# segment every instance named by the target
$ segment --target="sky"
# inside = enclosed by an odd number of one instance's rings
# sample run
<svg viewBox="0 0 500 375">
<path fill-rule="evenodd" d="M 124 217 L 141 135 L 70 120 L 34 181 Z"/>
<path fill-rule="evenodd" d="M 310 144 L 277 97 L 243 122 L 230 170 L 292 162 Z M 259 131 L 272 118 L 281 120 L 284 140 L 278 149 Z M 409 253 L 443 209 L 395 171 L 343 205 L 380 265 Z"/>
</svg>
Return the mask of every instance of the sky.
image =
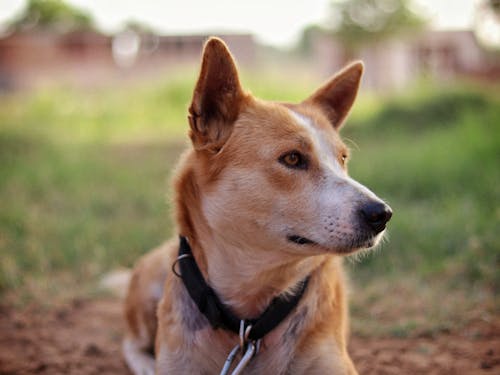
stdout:
<svg viewBox="0 0 500 375">
<path fill-rule="evenodd" d="M 126 21 L 135 20 L 148 25 L 162 33 L 202 33 L 231 31 L 252 33 L 263 43 L 280 47 L 290 46 L 297 40 L 302 29 L 311 23 L 320 23 L 325 20 L 331 0 L 176 0 L 67 0 L 68 3 L 89 11 L 100 29 L 110 33 L 118 31 Z M 431 20 L 431 25 L 439 29 L 460 29 L 472 27 L 475 3 L 481 0 L 413 0 L 417 7 L 424 10 Z M 26 0 L 0 0 L 0 25 L 22 10 Z"/>
</svg>

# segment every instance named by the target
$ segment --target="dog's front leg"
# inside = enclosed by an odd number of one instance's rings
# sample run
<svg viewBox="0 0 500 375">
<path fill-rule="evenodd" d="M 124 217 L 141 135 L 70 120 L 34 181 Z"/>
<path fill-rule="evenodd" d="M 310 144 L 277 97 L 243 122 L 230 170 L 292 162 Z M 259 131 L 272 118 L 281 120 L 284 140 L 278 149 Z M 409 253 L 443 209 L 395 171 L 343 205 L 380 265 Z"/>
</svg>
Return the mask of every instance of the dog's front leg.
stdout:
<svg viewBox="0 0 500 375">
<path fill-rule="evenodd" d="M 326 343 L 323 342 L 321 345 L 312 346 L 304 351 L 299 351 L 300 354 L 295 358 L 291 367 L 290 374 L 318 375 L 322 374 L 339 375 L 358 375 L 358 373 L 354 366 L 352 361 L 347 352 L 343 350 L 339 350 L 337 344 L 332 342 Z"/>
</svg>

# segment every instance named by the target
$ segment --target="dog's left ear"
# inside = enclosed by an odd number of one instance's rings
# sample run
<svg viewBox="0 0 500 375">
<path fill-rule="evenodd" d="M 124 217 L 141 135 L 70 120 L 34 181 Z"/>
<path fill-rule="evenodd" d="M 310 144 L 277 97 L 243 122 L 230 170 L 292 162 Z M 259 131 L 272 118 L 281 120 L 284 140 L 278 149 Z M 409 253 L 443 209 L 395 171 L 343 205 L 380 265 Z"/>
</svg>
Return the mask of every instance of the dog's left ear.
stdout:
<svg viewBox="0 0 500 375">
<path fill-rule="evenodd" d="M 363 70 L 363 64 L 360 60 L 351 64 L 332 77 L 328 82 L 321 87 L 312 95 L 303 102 L 319 106 L 327 116 L 335 129 L 339 129 L 348 114 L 357 94 Z"/>
<path fill-rule="evenodd" d="M 195 149 L 216 152 L 221 148 L 231 133 L 233 125 L 237 118 L 245 95 L 240 83 L 236 64 L 228 48 L 221 39 L 213 37 L 206 42 L 203 53 L 201 70 L 194 91 L 188 117 L 191 130 L 190 135 Z"/>
</svg>

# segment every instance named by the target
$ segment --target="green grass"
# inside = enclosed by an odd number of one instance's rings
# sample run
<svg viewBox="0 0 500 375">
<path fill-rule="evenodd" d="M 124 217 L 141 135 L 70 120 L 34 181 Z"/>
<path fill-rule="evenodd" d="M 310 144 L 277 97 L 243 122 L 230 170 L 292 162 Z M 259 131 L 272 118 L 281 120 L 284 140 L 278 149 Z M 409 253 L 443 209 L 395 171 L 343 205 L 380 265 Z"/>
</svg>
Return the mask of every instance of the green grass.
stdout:
<svg viewBox="0 0 500 375">
<path fill-rule="evenodd" d="M 130 266 L 137 257 L 147 248 L 158 244 L 162 237 L 172 231 L 166 198 L 167 176 L 181 148 L 180 144 L 116 145 L 56 145 L 49 143 L 22 140 L 4 135 L 0 141 L 2 166 L 0 191 L 2 202 L 2 211 L 0 215 L 2 258 L 0 277 L 0 286 L 4 291 L 9 290 L 24 295 L 44 296 L 49 291 L 56 294 L 68 294 L 78 286 L 91 287 L 96 277 L 105 271 L 120 265 Z M 69 283 L 58 287 L 58 277 L 70 273 Z"/>
<path fill-rule="evenodd" d="M 91 293 L 102 273 L 120 266 L 131 266 L 138 256 L 170 235 L 173 230 L 169 212 L 169 175 L 181 150 L 186 144 L 186 110 L 194 80 L 193 71 L 162 82 L 110 89 L 82 90 L 59 88 L 1 97 L 0 110 L 0 293 L 14 304 L 29 300 Z M 360 261 L 348 262 L 353 285 L 352 302 L 354 331 L 365 334 L 386 333 L 400 335 L 445 329 L 470 319 L 487 318 L 499 311 L 497 297 L 500 287 L 500 238 L 497 233 L 500 221 L 500 100 L 492 94 L 496 90 L 465 86 L 447 89 L 423 88 L 396 98 L 361 97 L 343 133 L 353 150 L 350 174 L 387 200 L 395 211 L 389 227 L 389 241 Z M 306 82 L 290 82 L 280 78 L 247 74 L 243 80 L 255 95 L 269 99 L 297 101 L 307 96 L 315 86 Z"/>
</svg>

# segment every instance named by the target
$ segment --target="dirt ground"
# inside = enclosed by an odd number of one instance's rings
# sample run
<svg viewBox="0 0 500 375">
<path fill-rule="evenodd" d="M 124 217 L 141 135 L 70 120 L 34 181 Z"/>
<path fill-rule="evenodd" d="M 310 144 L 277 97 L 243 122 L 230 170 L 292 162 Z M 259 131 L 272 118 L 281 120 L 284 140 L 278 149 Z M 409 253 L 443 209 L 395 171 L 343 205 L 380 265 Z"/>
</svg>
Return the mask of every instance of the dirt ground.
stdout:
<svg viewBox="0 0 500 375">
<path fill-rule="evenodd" d="M 19 311 L 4 307 L 0 309 L 0 374 L 128 374 L 120 353 L 120 343 L 123 325 L 120 300 L 108 298 L 92 300 L 76 300 L 64 307 L 49 310 L 32 307 Z M 447 332 L 434 337 L 396 338 L 367 338 L 355 337 L 351 339 L 350 352 L 360 374 L 500 374 L 500 326 L 497 322 L 476 322 L 460 332 Z"/>
</svg>

